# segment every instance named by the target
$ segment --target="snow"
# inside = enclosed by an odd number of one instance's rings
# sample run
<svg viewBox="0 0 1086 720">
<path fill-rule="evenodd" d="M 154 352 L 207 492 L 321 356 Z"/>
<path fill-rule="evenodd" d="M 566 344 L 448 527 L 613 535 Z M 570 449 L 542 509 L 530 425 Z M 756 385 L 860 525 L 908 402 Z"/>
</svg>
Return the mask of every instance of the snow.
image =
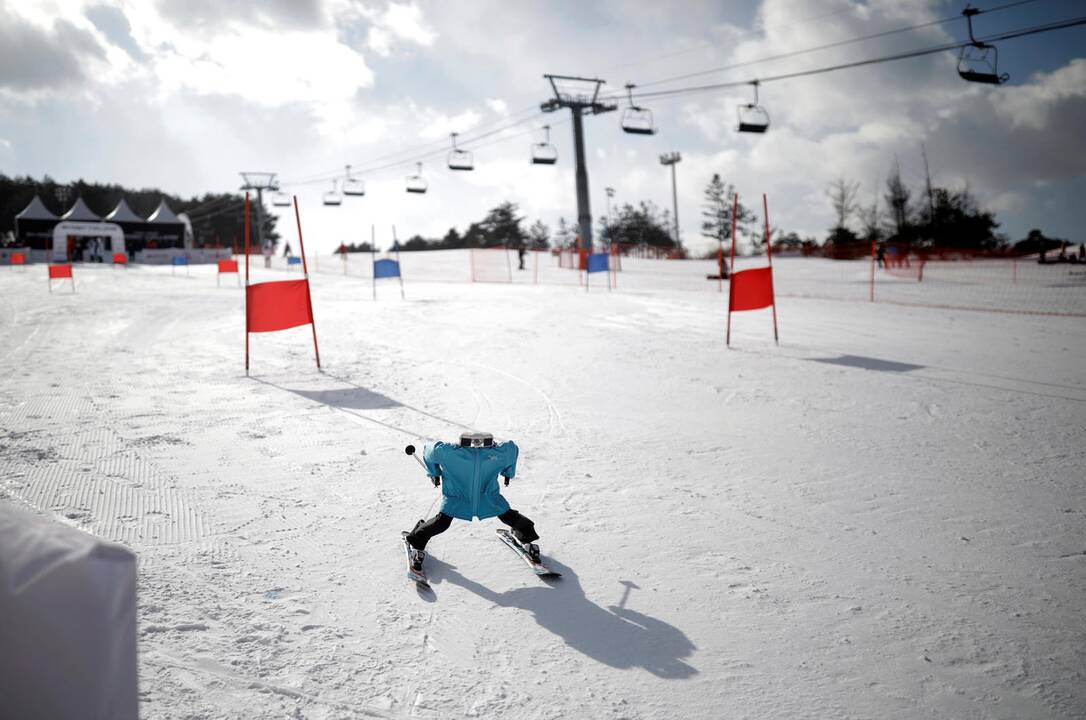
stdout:
<svg viewBox="0 0 1086 720">
<path fill-rule="evenodd" d="M 714 264 L 640 261 L 618 275 L 618 290 L 576 287 L 576 275 L 541 260 L 539 286 L 513 264 L 514 284 L 470 284 L 467 253 L 403 254 L 406 301 L 394 280 L 381 281 L 374 303 L 364 257 L 352 257 L 345 276 L 339 258 L 320 257 L 312 279 L 323 371 L 315 370 L 309 327 L 251 337 L 253 377 L 243 376 L 243 295 L 231 278 L 216 289 L 213 266 L 193 266 L 187 278 L 156 267 L 75 267 L 77 294 L 47 293 L 43 267 L 0 272 L 0 501 L 38 509 L 138 552 L 141 710 L 145 718 L 229 717 L 382 718 L 1069 718 L 1086 716 L 1086 516 L 1083 451 L 1086 442 L 1086 323 L 1081 319 L 866 303 L 863 272 L 794 257 L 778 264 L 778 286 L 825 288 L 843 273 L 857 275 L 852 301 L 805 298 L 801 288 L 780 299 L 781 345 L 774 346 L 768 310 L 734 316 L 731 349 L 724 348 L 724 298 L 705 277 Z M 406 578 L 399 532 L 433 512 L 437 493 L 402 449 L 408 443 L 454 438 L 467 427 L 520 444 L 521 465 L 506 497 L 540 529 L 543 556 L 564 577 L 545 583 L 498 541 L 495 521 L 459 523 L 431 542 L 427 567 L 434 593 L 421 595 Z M 1059 302 L 1080 307 L 1082 285 L 1062 289 Z M 291 276 L 254 267 L 255 281 Z"/>
</svg>

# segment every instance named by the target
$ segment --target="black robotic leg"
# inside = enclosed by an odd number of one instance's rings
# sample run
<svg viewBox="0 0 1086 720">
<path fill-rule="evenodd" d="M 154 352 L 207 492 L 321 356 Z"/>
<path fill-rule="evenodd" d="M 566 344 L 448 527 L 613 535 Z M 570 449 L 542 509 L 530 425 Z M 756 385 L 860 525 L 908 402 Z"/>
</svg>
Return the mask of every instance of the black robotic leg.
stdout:
<svg viewBox="0 0 1086 720">
<path fill-rule="evenodd" d="M 434 536 L 444 532 L 450 527 L 453 518 L 440 512 L 429 520 L 419 520 L 412 532 L 406 536 L 408 543 L 417 550 L 424 550 L 428 541 Z"/>
<path fill-rule="evenodd" d="M 498 516 L 499 520 L 511 527 L 514 535 L 521 543 L 531 543 L 539 539 L 532 521 L 515 510 L 511 509 L 510 510 Z"/>
</svg>

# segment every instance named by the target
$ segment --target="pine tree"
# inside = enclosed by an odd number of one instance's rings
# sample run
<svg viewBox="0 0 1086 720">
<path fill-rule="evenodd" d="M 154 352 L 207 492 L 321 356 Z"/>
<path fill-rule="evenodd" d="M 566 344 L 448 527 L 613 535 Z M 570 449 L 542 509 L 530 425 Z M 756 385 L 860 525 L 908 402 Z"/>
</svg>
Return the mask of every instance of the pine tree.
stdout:
<svg viewBox="0 0 1086 720">
<path fill-rule="evenodd" d="M 548 226 L 541 220 L 537 220 L 530 228 L 528 232 L 529 247 L 536 250 L 544 250 L 550 247 L 550 231 Z"/>
<path fill-rule="evenodd" d="M 735 189 L 733 185 L 724 182 L 719 174 L 714 173 L 704 192 L 704 200 L 702 214 L 703 220 L 701 228 L 702 236 L 712 240 L 727 243 L 731 240 L 732 217 Z M 746 235 L 750 234 L 746 225 L 756 219 L 751 211 L 740 201 L 736 218 L 737 232 Z"/>
</svg>

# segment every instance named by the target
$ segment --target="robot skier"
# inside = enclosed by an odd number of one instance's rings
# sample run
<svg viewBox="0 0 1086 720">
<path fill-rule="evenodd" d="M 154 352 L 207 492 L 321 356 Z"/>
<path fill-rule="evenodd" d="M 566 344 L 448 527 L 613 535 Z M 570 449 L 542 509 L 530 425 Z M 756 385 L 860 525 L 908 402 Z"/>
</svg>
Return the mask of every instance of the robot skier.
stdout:
<svg viewBox="0 0 1086 720">
<path fill-rule="evenodd" d="M 536 541 L 539 537 L 531 520 L 512 508 L 501 494 L 498 477 L 503 477 L 505 487 L 515 475 L 519 449 L 513 441 L 495 443 L 491 433 L 472 432 L 461 434 L 458 444 L 437 442 L 425 446 L 421 461 L 415 453 L 415 446 L 407 445 L 405 452 L 419 460 L 434 486 L 442 488 L 442 503 L 438 513 L 428 520 L 419 519 L 412 531 L 402 533 L 409 565 L 408 576 L 421 585 L 428 585 L 423 567 L 426 545 L 431 538 L 447 530 L 455 519 L 468 520 L 496 517 L 513 530 L 497 529 L 498 536 L 540 576 L 558 576 L 542 563 Z"/>
</svg>

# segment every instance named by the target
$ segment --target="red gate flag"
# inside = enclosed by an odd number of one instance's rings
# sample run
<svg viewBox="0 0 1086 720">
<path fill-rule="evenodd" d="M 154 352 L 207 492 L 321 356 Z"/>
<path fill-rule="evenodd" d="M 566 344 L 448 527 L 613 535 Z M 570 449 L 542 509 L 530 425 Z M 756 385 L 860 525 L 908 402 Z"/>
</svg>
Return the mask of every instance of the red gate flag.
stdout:
<svg viewBox="0 0 1086 720">
<path fill-rule="evenodd" d="M 733 272 L 730 282 L 730 308 L 731 312 L 753 310 L 769 307 L 774 304 L 773 286 L 770 267 L 764 267 Z"/>
<path fill-rule="evenodd" d="M 55 279 L 69 279 L 71 282 L 73 293 L 75 289 L 74 277 L 72 271 L 72 266 L 69 264 L 51 264 L 47 266 L 48 278 L 47 280 L 49 292 L 52 293 L 52 281 Z"/>
<path fill-rule="evenodd" d="M 25 265 L 25 255 L 22 253 L 13 253 L 10 258 L 10 265 Z"/>
<path fill-rule="evenodd" d="M 779 343 L 772 268 L 772 243 L 768 217 L 767 195 L 763 194 L 763 204 L 765 224 L 764 237 L 766 246 L 768 263 L 767 267 L 734 271 L 734 266 L 736 239 L 736 225 L 738 209 L 738 193 L 734 197 L 732 217 L 732 230 L 731 263 L 733 270 L 730 280 L 726 339 L 726 343 L 730 348 L 731 312 L 746 311 L 772 307 L 774 336 L 774 341 Z"/>
<path fill-rule="evenodd" d="M 238 262 L 235 260 L 218 260 L 218 273 L 238 273 Z"/>
<path fill-rule="evenodd" d="M 246 192 L 245 200 L 246 313 L 245 360 L 246 375 L 249 375 L 249 334 L 256 332 L 272 332 L 309 324 L 312 329 L 316 363 L 319 371 L 320 363 L 304 245 L 296 195 L 293 200 L 298 230 L 298 237 L 302 255 L 303 280 L 274 281 L 254 284 L 249 284 L 250 227 L 249 196 Z"/>
<path fill-rule="evenodd" d="M 127 258 L 125 253 L 114 253 L 112 257 L 112 262 L 115 264 L 119 264 L 123 265 L 126 264 Z"/>
<path fill-rule="evenodd" d="M 247 300 L 247 331 L 253 333 L 278 331 L 312 323 L 313 319 L 310 304 L 308 280 L 297 280 L 268 282 L 250 285 L 246 288 Z"/>
</svg>

